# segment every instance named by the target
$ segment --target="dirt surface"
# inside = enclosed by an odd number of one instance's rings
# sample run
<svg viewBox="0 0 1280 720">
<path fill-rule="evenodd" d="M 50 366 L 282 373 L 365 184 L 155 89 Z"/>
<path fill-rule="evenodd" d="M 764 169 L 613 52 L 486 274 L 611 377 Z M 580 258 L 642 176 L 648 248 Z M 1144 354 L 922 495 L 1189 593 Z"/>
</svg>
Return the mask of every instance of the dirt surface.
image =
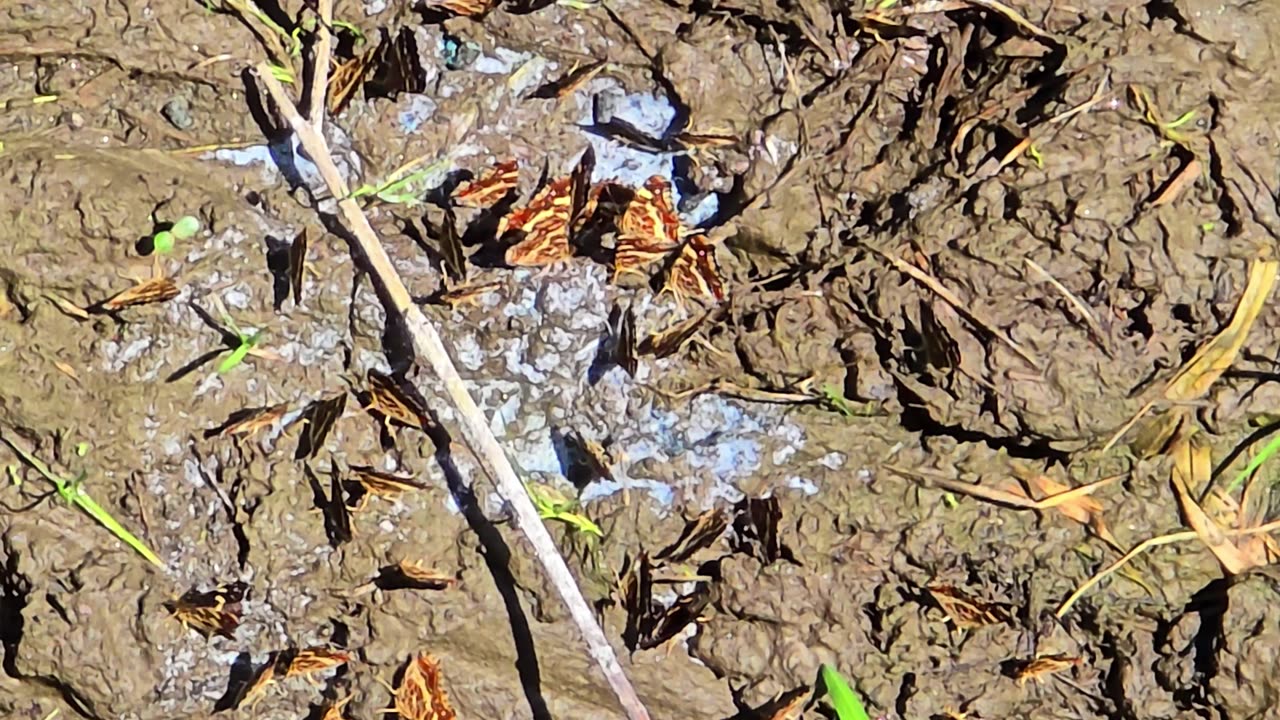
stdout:
<svg viewBox="0 0 1280 720">
<path fill-rule="evenodd" d="M 378 185 L 405 163 L 424 158 L 423 193 L 509 158 L 520 161 L 520 198 L 594 150 L 595 179 L 639 188 L 651 174 L 673 179 L 685 225 L 708 228 L 727 297 L 722 302 L 678 301 L 638 276 L 611 277 L 612 232 L 568 263 L 516 270 L 494 261 L 493 214 L 458 209 L 472 281 L 498 284 L 475 304 L 424 305 L 517 468 L 530 480 L 576 498 L 603 538 L 549 523 L 654 718 L 772 718 L 771 698 L 814 682 L 822 662 L 839 667 L 878 718 L 1278 718 L 1276 581 L 1267 571 L 1230 578 L 1198 541 L 1163 546 L 1092 588 L 1059 619 L 1055 610 L 1120 552 L 1059 510 L 1024 511 L 938 486 L 960 480 L 1007 492 L 1041 476 L 1069 486 L 1121 475 L 1093 494 L 1120 550 L 1183 527 L 1165 454 L 1109 440 L 1232 315 L 1255 259 L 1272 257 L 1278 229 L 1280 6 L 1265 2 L 1015 3 L 1021 23 L 981 2 L 714 2 L 506 3 L 481 18 L 444 17 L 401 0 L 344 1 L 335 15 L 369 38 L 357 51 L 344 30 L 340 61 L 404 32 L 419 92 L 377 93 L 384 67 L 323 127 L 349 183 Z M 0 201 L 9 243 L 0 263 L 0 433 L 70 477 L 160 556 L 160 571 L 58 496 L 4 444 L 0 518 L 0 716 L 18 718 L 314 717 L 347 696 L 346 718 L 379 718 L 407 661 L 423 650 L 437 657 L 458 718 L 622 717 L 525 542 L 471 452 L 439 433 L 386 425 L 362 407 L 370 369 L 413 386 L 445 432 L 457 433 L 455 415 L 431 374 L 412 364 L 340 227 L 329 224 L 334 205 L 250 70 L 263 59 L 309 68 L 311 15 L 294 2 L 268 13 L 303 49 L 228 3 L 85 2 L 0 7 Z M 1184 411 L 1223 477 L 1233 477 L 1275 413 L 1279 317 L 1265 306 L 1231 370 Z M 687 520 L 718 507 L 729 520 L 724 536 L 680 562 L 656 563 L 652 613 L 702 598 L 672 639 L 630 652 L 619 573 L 677 541 Z M 368 200 L 367 211 L 412 293 L 425 299 L 442 291 L 440 191 L 419 204 Z M 634 374 L 611 362 L 611 315 L 629 304 L 641 339 L 714 307 L 694 339 L 668 357 L 641 356 Z M 246 585 L 238 629 L 207 639 L 170 616 L 167 602 L 236 581 Z M 248 679 L 281 650 L 318 646 L 346 651 L 351 661 L 316 678 L 284 678 L 238 709 Z M 413 478 L 425 488 L 357 505 L 344 538 L 330 489 L 360 464 Z M 109 313 L 79 314 L 157 270 L 176 280 L 177 297 Z M 345 409 L 313 458 L 294 459 L 309 403 L 346 394 Z M 374 588 L 379 569 L 412 559 L 454 580 L 443 590 Z M 283 420 L 246 439 L 206 433 L 241 409 L 286 404 Z M 931 588 L 946 584 L 1003 611 L 969 627 L 949 617 Z M 146 238 L 187 213 L 202 229 L 156 261 Z M 759 539 L 741 502 L 776 498 L 780 545 Z M 613 479 L 584 476 L 573 433 L 607 446 Z M 609 64 L 563 97 L 531 98 L 537 88 L 597 59 Z M 289 246 L 306 227 L 310 238 L 301 300 L 289 296 Z M 219 335 L 219 305 L 261 352 L 219 369 L 239 339 Z M 1046 656 L 1070 660 L 1059 673 L 1020 679 L 1021 665 Z M 651 137 L 625 143 L 612 116 Z M 716 139 L 680 145 L 682 130 Z"/>
</svg>

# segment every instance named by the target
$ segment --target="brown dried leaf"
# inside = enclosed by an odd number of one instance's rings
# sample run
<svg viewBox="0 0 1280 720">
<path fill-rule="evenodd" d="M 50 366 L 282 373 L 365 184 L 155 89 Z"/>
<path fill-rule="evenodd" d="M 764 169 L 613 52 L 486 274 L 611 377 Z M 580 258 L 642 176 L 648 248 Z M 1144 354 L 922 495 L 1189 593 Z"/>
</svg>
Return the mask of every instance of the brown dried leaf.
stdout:
<svg viewBox="0 0 1280 720">
<path fill-rule="evenodd" d="M 1163 394 L 1167 400 L 1182 402 L 1200 398 L 1234 361 L 1260 311 L 1265 305 L 1275 283 L 1280 262 L 1257 260 L 1251 265 L 1247 285 L 1229 325 L 1200 349 L 1167 386 Z"/>
<path fill-rule="evenodd" d="M 1257 558 L 1251 558 L 1239 549 L 1197 503 L 1188 486 L 1201 487 L 1207 485 L 1212 472 L 1210 448 L 1200 446 L 1184 438 L 1169 451 L 1175 461 L 1171 479 L 1186 522 L 1215 556 L 1228 574 L 1238 575 L 1258 565 Z"/>
<path fill-rule="evenodd" d="M 91 310 L 112 312 L 129 307 L 167 301 L 172 299 L 178 295 L 180 291 L 175 282 L 171 278 L 160 277 L 144 280 L 129 288 L 94 306 Z"/>
</svg>

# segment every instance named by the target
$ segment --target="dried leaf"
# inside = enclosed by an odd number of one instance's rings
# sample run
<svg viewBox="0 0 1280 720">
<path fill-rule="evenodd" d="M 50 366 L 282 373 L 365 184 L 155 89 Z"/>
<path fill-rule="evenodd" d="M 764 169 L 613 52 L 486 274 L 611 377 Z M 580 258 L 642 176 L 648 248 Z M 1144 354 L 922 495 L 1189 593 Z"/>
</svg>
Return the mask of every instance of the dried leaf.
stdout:
<svg viewBox="0 0 1280 720">
<path fill-rule="evenodd" d="M 1184 164 L 1179 170 L 1163 187 L 1151 201 L 1151 207 L 1158 207 L 1172 203 L 1181 195 L 1184 190 L 1193 185 L 1200 175 L 1202 168 L 1200 161 L 1193 157 Z"/>
<path fill-rule="evenodd" d="M 61 312 L 78 319 L 87 320 L 92 317 L 86 310 L 64 298 L 56 294 L 49 293 L 45 296 L 52 301 L 58 307 Z"/>
<path fill-rule="evenodd" d="M 129 307 L 167 301 L 176 297 L 181 292 L 174 281 L 169 278 L 159 277 L 145 280 L 133 286 L 92 307 L 90 311 L 114 312 Z"/>
<path fill-rule="evenodd" d="M 362 85 L 372 66 L 376 49 L 371 49 L 337 65 L 331 72 L 327 86 L 327 108 L 330 115 L 336 117 L 343 112 Z"/>
<path fill-rule="evenodd" d="M 1230 323 L 1224 330 L 1203 346 L 1166 387 L 1164 394 L 1166 399 L 1179 402 L 1197 399 L 1203 396 L 1211 386 L 1234 361 L 1260 311 L 1265 305 L 1275 283 L 1280 262 L 1257 260 L 1251 266 L 1247 285 Z"/>
<path fill-rule="evenodd" d="M 1251 558 L 1239 549 L 1226 535 L 1221 527 L 1198 505 L 1188 487 L 1206 487 L 1212 472 L 1210 448 L 1197 445 L 1186 438 L 1170 450 L 1174 460 L 1172 482 L 1185 520 L 1214 555 L 1229 575 L 1238 575 L 1257 566 L 1257 558 Z"/>
</svg>

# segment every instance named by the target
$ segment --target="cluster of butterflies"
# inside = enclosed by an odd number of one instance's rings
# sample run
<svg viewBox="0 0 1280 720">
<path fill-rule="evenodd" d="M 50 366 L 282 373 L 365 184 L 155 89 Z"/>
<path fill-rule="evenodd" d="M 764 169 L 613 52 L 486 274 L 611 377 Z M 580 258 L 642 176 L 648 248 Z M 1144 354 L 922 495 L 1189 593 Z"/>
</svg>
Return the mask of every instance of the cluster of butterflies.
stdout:
<svg viewBox="0 0 1280 720">
<path fill-rule="evenodd" d="M 569 260 L 585 249 L 583 239 L 589 235 L 598 236 L 611 229 L 616 231 L 613 255 L 614 282 L 627 273 L 648 277 L 647 267 L 660 262 L 666 270 L 662 291 L 672 293 L 680 304 L 689 299 L 720 302 L 726 297 L 714 253 L 714 245 L 703 233 L 685 228 L 675 208 L 669 181 L 655 174 L 636 190 L 614 181 L 591 183 L 596 158 L 589 145 L 570 174 L 548 180 L 521 206 L 506 212 L 502 210 L 516 191 L 519 179 L 517 161 L 498 162 L 473 180 L 457 185 L 446 208 L 441 242 L 445 268 L 455 281 L 466 277 L 466 260 L 457 229 L 454 206 L 489 210 L 499 215 L 496 234 L 500 240 L 515 239 L 504 251 L 505 264 L 516 267 L 547 266 Z"/>
</svg>

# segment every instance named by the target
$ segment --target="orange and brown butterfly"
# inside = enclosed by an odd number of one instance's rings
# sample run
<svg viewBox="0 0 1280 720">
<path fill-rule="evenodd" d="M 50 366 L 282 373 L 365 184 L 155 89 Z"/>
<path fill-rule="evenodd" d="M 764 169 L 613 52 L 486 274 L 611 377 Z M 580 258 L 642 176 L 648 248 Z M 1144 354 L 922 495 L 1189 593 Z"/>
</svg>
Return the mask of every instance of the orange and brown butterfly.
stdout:
<svg viewBox="0 0 1280 720">
<path fill-rule="evenodd" d="M 372 369 L 367 374 L 369 402 L 365 410 L 374 412 L 382 416 L 384 424 L 389 431 L 393 422 L 409 427 L 424 431 L 433 426 L 426 411 L 417 400 L 407 393 L 395 378 Z"/>
<path fill-rule="evenodd" d="M 404 720 L 457 720 L 443 687 L 439 661 L 424 651 L 409 662 L 404 671 L 399 688 L 394 689 L 394 710 Z"/>
<path fill-rule="evenodd" d="M 376 586 L 383 589 L 418 589 L 441 590 L 457 585 L 457 578 L 436 569 L 430 568 L 415 560 L 402 560 L 395 565 L 383 567 L 375 581 Z"/>
<path fill-rule="evenodd" d="M 271 685 L 276 682 L 281 672 L 278 666 L 283 661 L 287 661 L 287 653 L 273 652 L 265 664 L 258 670 L 253 679 L 244 690 L 236 706 L 240 708 L 247 706 L 252 707 L 263 697 Z"/>
<path fill-rule="evenodd" d="M 288 402 L 275 405 L 263 407 L 246 408 L 233 412 L 222 425 L 204 431 L 204 437 L 208 438 L 216 436 L 241 436 L 248 437 L 272 425 L 283 418 L 291 407 Z"/>
<path fill-rule="evenodd" d="M 974 628 L 1008 622 L 1010 618 L 1004 606 L 1000 604 L 976 599 L 953 585 L 945 584 L 934 584 L 926 587 L 925 589 L 946 615 L 948 619 L 959 629 Z"/>
<path fill-rule="evenodd" d="M 293 653 L 284 672 L 284 679 L 302 676 L 309 676 L 348 663 L 351 659 L 351 655 L 346 652 L 325 647 L 311 647 L 298 650 Z M 314 678 L 307 678 L 313 682 Z"/>
<path fill-rule="evenodd" d="M 349 468 L 355 477 L 355 483 L 349 483 L 348 495 L 353 490 L 362 494 L 356 506 L 352 510 L 357 512 L 363 509 L 371 496 L 393 499 L 408 491 L 423 490 L 428 487 L 410 478 L 376 470 L 369 466 L 354 465 Z"/>
<path fill-rule="evenodd" d="M 670 184 L 664 177 L 656 175 L 650 177 L 642 188 L 637 189 L 618 222 L 618 234 L 615 244 L 614 269 L 614 282 L 621 275 L 627 273 L 643 274 L 642 269 L 649 264 L 665 257 L 680 246 L 682 231 L 680 219 L 674 208 Z"/>
<path fill-rule="evenodd" d="M 422 7 L 430 11 L 440 12 L 458 17 L 480 18 L 498 6 L 501 0 L 426 0 Z"/>
<path fill-rule="evenodd" d="M 234 639 L 234 633 L 241 621 L 241 603 L 248 589 L 248 584 L 238 581 L 203 592 L 191 589 L 175 600 L 165 603 L 165 607 L 182 625 L 199 633 L 206 638 L 216 634 L 228 639 Z"/>
<path fill-rule="evenodd" d="M 804 708 L 812 696 L 812 689 L 808 686 L 800 686 L 777 696 L 756 711 L 757 716 L 765 720 L 799 720 Z"/>
<path fill-rule="evenodd" d="M 594 149 L 588 145 L 571 175 L 552 180 L 534 195 L 525 206 L 512 212 L 499 221 L 497 235 L 501 238 L 511 231 L 522 232 L 523 238 L 507 249 L 505 255 L 506 264 L 513 266 L 543 266 L 569 259 L 574 254 L 570 239 L 580 223 L 586 219 L 591 191 L 591 179 L 595 163 Z"/>
<path fill-rule="evenodd" d="M 1024 685 L 1029 679 L 1039 684 L 1045 676 L 1065 670 L 1071 667 L 1083 664 L 1084 659 L 1080 657 L 1056 654 L 1054 655 L 1047 655 L 1019 663 L 1014 672 L 1013 676 L 1019 685 Z"/>
<path fill-rule="evenodd" d="M 171 300 L 179 295 L 180 290 L 172 279 L 164 277 L 154 277 L 142 281 L 89 308 L 89 312 L 113 312 L 126 308 Z"/>
<path fill-rule="evenodd" d="M 715 256 L 715 246 L 706 239 L 705 235 L 697 234 L 689 237 L 681 248 L 679 254 L 669 268 L 663 292 L 670 292 L 682 306 L 685 299 L 698 299 L 723 301 L 725 297 L 723 286 Z"/>
<path fill-rule="evenodd" d="M 452 195 L 453 200 L 457 205 L 475 208 L 489 208 L 496 204 L 517 187 L 519 177 L 518 170 L 519 166 L 517 160 L 508 160 L 493 165 L 476 178 L 461 184 L 455 189 Z"/>
</svg>

